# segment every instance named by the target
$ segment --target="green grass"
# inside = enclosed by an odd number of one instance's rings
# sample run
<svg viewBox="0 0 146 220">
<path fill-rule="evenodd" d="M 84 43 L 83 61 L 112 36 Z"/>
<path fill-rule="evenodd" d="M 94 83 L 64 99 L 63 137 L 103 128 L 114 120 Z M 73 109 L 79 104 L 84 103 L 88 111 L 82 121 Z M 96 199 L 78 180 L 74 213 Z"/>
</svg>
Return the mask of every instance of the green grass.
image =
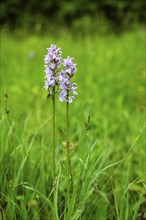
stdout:
<svg viewBox="0 0 146 220">
<path fill-rule="evenodd" d="M 145 141 L 144 137 L 145 125 L 145 111 L 144 94 L 145 88 L 144 79 L 145 63 L 144 46 L 144 33 L 141 31 L 122 34 L 121 36 L 98 36 L 81 38 L 75 35 L 63 34 L 59 37 L 47 36 L 32 36 L 20 37 L 4 33 L 1 37 L 1 117 L 1 182 L 1 219 L 10 220 L 18 219 L 25 220 L 49 220 L 53 219 L 68 220 L 136 220 L 145 210 L 145 193 L 146 189 L 145 162 Z M 52 102 L 46 98 L 46 92 L 43 88 L 44 82 L 44 65 L 43 60 L 46 49 L 52 43 L 56 44 L 61 47 L 65 57 L 69 55 L 74 57 L 77 64 L 78 71 L 74 79 L 78 85 L 78 95 L 76 99 L 70 106 L 70 119 L 71 153 L 74 185 L 69 205 L 66 199 L 67 189 L 66 151 L 63 143 L 65 139 L 65 104 L 57 102 L 56 110 L 57 128 L 57 136 L 56 161 L 58 179 L 55 194 L 55 203 L 53 203 L 52 192 Z M 34 58 L 29 58 L 31 50 L 34 54 Z"/>
</svg>

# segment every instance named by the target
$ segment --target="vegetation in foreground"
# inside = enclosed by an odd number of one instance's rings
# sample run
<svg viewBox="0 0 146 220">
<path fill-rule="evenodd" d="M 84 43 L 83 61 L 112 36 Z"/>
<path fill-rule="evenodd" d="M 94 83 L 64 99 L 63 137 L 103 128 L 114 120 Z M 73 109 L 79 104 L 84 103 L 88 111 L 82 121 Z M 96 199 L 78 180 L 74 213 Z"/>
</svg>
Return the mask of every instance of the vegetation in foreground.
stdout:
<svg viewBox="0 0 146 220">
<path fill-rule="evenodd" d="M 43 220 L 50 219 L 70 219 L 75 220 L 79 219 L 118 220 L 134 220 L 145 214 L 145 191 L 146 181 L 144 173 L 145 165 L 144 132 L 145 128 L 144 84 L 144 32 L 133 32 L 116 37 L 111 35 L 104 37 L 99 36 L 80 38 L 63 35 L 55 38 L 50 36 L 30 36 L 23 38 L 2 34 L 1 57 L 1 76 L 2 80 L 1 99 L 1 219 Z M 66 177 L 66 149 L 63 143 L 65 139 L 64 126 L 65 112 L 62 103 L 57 103 L 56 119 L 57 123 L 57 146 L 56 150 L 58 181 L 56 188 L 55 204 L 52 204 L 52 123 L 52 111 L 51 100 L 49 101 L 43 88 L 44 82 L 44 71 L 43 60 L 46 49 L 52 42 L 62 48 L 65 56 L 69 54 L 74 57 L 78 65 L 78 73 L 75 77 L 78 87 L 78 97 L 70 107 L 71 143 L 70 147 L 72 160 L 74 187 L 69 205 L 66 201 L 67 182 Z"/>
</svg>

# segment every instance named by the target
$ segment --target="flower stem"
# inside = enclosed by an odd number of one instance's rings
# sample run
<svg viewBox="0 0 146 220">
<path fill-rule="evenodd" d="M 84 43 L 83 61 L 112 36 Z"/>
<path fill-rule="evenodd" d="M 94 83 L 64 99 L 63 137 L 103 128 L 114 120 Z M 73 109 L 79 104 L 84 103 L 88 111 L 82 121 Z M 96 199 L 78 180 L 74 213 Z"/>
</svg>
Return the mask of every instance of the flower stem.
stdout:
<svg viewBox="0 0 146 220">
<path fill-rule="evenodd" d="M 53 88 L 52 94 L 53 114 L 53 142 L 52 155 L 53 171 L 53 186 L 54 190 L 53 195 L 53 199 L 55 210 L 55 219 L 59 219 L 58 216 L 57 200 L 57 190 L 56 188 L 58 183 L 56 182 L 58 181 L 56 175 L 56 165 L 55 156 L 56 140 L 56 128 L 55 124 L 56 120 L 55 113 L 56 109 L 55 90 L 55 85 Z"/>
<path fill-rule="evenodd" d="M 53 88 L 52 100 L 53 108 L 53 144 L 52 153 L 53 167 L 53 184 L 55 180 L 55 178 L 56 167 L 55 164 L 55 140 L 56 136 L 55 131 L 55 85 Z"/>
<path fill-rule="evenodd" d="M 72 174 L 71 162 L 70 153 L 69 144 L 70 146 L 69 137 L 69 103 L 67 100 L 66 107 L 66 139 L 67 155 L 67 162 L 68 178 L 68 191 L 69 189 L 68 193 L 68 197 L 70 197 L 70 191 L 72 188 L 73 181 Z"/>
</svg>

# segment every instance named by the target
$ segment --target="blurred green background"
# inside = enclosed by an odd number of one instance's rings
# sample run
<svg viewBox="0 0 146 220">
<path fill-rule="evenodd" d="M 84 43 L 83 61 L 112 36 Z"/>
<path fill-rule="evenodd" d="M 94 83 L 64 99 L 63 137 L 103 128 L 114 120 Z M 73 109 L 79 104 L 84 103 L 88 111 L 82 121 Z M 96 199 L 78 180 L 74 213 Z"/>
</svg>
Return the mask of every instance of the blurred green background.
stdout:
<svg viewBox="0 0 146 220">
<path fill-rule="evenodd" d="M 113 1 L 107 0 L 73 0 L 69 1 L 46 0 L 42 1 L 32 0 L 21 1 L 17 0 L 9 0 L 0 2 L 1 28 L 0 67 L 1 79 L 1 152 L 0 156 L 1 174 L 0 178 L 1 188 L 1 211 L 5 219 L 44 220 L 52 218 L 52 211 L 48 202 L 48 195 L 52 189 L 52 103 L 47 98 L 47 94 L 44 88 L 44 56 L 47 52 L 47 48 L 53 43 L 62 48 L 64 59 L 68 55 L 75 58 L 78 71 L 72 80 L 78 84 L 78 95 L 70 107 L 70 137 L 72 145 L 71 154 L 74 178 L 74 195 L 69 208 L 70 212 L 69 219 L 76 220 L 80 219 L 111 220 L 135 220 L 145 214 L 145 189 L 146 184 L 145 167 L 145 103 L 145 71 L 146 67 L 145 54 L 145 39 L 146 1 L 138 0 Z M 66 151 L 62 144 L 65 139 L 65 103 L 57 102 L 56 121 L 57 144 L 56 149 L 57 167 L 61 167 L 58 203 L 58 212 L 61 217 L 65 204 L 65 194 L 67 187 L 65 166 L 66 162 Z"/>
<path fill-rule="evenodd" d="M 119 32 L 125 29 L 128 29 L 132 26 L 138 24 L 144 24 L 146 20 L 146 2 L 143 0 L 103 0 L 53 0 L 44 0 L 40 2 L 39 0 L 25 0 L 27 1 L 19 0 L 9 0 L 5 1 L 3 0 L 0 4 L 1 25 L 6 26 L 12 30 L 17 27 L 17 28 L 21 29 L 23 28 L 32 30 L 37 32 L 46 31 L 55 31 L 56 27 L 63 31 L 64 28 L 73 29 L 82 33 L 85 34 L 88 32 L 105 32 L 106 30 L 111 31 Z"/>
</svg>

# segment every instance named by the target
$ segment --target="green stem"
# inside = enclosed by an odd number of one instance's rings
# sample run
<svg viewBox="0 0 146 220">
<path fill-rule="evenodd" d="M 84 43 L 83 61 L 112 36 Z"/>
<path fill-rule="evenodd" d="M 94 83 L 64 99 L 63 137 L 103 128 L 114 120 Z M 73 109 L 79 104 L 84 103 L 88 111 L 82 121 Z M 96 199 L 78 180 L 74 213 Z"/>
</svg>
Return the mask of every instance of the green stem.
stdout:
<svg viewBox="0 0 146 220">
<path fill-rule="evenodd" d="M 69 189 L 68 193 L 68 197 L 70 197 L 70 191 L 72 188 L 73 181 L 71 180 L 73 179 L 72 176 L 71 159 L 70 157 L 70 153 L 69 144 L 70 146 L 69 139 L 69 102 L 67 102 L 66 107 L 66 139 L 67 155 L 67 161 L 68 177 L 68 189 Z M 67 98 L 68 100 L 68 96 L 67 94 Z"/>
<path fill-rule="evenodd" d="M 53 185 L 54 189 L 53 196 L 54 201 L 55 213 L 55 218 L 56 220 L 59 219 L 58 216 L 57 199 L 57 193 L 56 188 L 58 179 L 57 181 L 56 176 L 56 165 L 55 156 L 56 140 L 56 128 L 55 124 L 56 120 L 55 115 L 56 108 L 55 97 L 55 87 L 54 85 L 52 94 L 53 112 L 53 143 L 52 154 L 53 162 L 52 160 L 53 164 Z"/>
<path fill-rule="evenodd" d="M 52 151 L 53 165 L 53 184 L 55 180 L 55 174 L 56 170 L 55 163 L 55 136 L 56 138 L 55 129 L 55 85 L 53 88 L 52 100 L 53 106 L 53 146 Z"/>
</svg>

